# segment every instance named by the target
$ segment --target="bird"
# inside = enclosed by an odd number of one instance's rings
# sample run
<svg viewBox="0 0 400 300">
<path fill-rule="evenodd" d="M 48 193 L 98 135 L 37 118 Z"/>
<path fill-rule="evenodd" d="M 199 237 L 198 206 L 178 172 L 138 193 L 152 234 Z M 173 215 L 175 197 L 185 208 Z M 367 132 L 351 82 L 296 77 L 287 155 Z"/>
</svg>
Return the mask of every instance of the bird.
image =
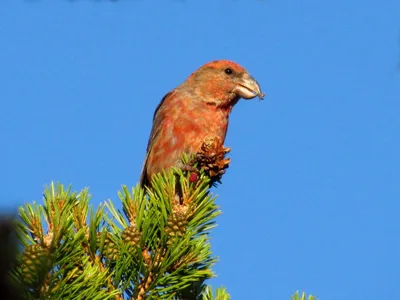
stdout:
<svg viewBox="0 0 400 300">
<path fill-rule="evenodd" d="M 264 95 L 258 82 L 239 64 L 229 60 L 215 60 L 205 64 L 195 71 L 181 84 L 164 96 L 154 112 L 152 127 L 139 183 L 142 187 L 151 185 L 153 175 L 173 167 L 182 167 L 182 158 L 183 154 L 191 155 L 199 153 L 205 138 L 216 137 L 220 147 L 224 142 L 227 134 L 229 117 L 233 107 L 241 99 L 252 99 L 256 97 L 263 99 Z"/>
</svg>

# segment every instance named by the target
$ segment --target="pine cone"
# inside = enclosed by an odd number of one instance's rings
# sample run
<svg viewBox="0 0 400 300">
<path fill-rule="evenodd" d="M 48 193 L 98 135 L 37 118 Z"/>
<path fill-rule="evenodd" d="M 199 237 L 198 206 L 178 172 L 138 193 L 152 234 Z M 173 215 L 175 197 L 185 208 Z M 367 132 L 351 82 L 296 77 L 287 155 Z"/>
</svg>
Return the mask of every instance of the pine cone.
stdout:
<svg viewBox="0 0 400 300">
<path fill-rule="evenodd" d="M 218 139 L 210 137 L 211 138 L 205 139 L 200 152 L 196 156 L 196 161 L 201 169 L 203 169 L 207 175 L 211 180 L 212 183 L 219 182 L 229 166 L 230 160 L 229 158 L 225 158 L 225 155 L 230 152 L 230 148 L 226 148 L 220 144 Z"/>
<path fill-rule="evenodd" d="M 107 233 L 107 234 L 104 241 L 103 253 L 106 258 L 110 260 L 116 260 L 118 259 L 119 251 L 117 244 L 111 239 L 110 233 Z"/>
<path fill-rule="evenodd" d="M 44 248 L 38 244 L 33 244 L 26 247 L 24 251 L 23 255 L 21 259 L 21 266 L 24 277 L 25 283 L 35 285 L 39 283 L 43 280 L 45 275 L 49 270 L 48 270 L 51 265 L 50 253 L 49 253 L 48 249 Z"/>
<path fill-rule="evenodd" d="M 172 239 L 176 237 L 181 237 L 185 234 L 188 224 L 188 222 L 185 214 L 179 212 L 175 212 L 168 216 L 167 224 L 165 228 L 165 231 Z"/>
<path fill-rule="evenodd" d="M 121 237 L 124 243 L 128 246 L 130 250 L 133 250 L 139 245 L 141 236 L 139 231 L 137 230 L 135 226 L 132 226 L 125 228 L 124 231 L 123 230 Z"/>
</svg>

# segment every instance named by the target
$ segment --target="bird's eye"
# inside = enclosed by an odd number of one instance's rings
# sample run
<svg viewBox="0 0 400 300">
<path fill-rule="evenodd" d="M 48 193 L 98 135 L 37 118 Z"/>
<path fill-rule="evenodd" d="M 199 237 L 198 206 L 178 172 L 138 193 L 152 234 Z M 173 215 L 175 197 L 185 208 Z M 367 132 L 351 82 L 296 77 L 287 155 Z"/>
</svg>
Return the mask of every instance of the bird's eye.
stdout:
<svg viewBox="0 0 400 300">
<path fill-rule="evenodd" d="M 229 75 L 233 73 L 233 70 L 230 68 L 226 68 L 225 71 L 225 73 Z"/>
</svg>

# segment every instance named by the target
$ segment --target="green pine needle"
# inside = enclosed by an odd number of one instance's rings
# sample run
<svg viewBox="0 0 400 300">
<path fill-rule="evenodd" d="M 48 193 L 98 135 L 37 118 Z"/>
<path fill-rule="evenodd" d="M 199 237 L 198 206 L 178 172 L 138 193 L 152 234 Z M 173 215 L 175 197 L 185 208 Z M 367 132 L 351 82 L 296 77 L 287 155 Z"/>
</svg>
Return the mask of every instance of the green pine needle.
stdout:
<svg viewBox="0 0 400 300">
<path fill-rule="evenodd" d="M 291 298 L 291 300 L 315 300 L 317 299 L 313 296 L 311 295 L 307 296 L 309 297 L 307 298 L 305 293 L 303 292 L 300 297 L 300 295 L 298 291 L 296 291 L 296 292 Z"/>
</svg>

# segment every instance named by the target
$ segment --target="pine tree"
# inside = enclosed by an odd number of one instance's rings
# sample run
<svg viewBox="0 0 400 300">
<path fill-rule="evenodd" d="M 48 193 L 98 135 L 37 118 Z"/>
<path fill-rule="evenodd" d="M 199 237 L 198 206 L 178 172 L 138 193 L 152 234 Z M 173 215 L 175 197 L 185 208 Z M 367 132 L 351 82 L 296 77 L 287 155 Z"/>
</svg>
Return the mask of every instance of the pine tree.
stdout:
<svg viewBox="0 0 400 300">
<path fill-rule="evenodd" d="M 19 210 L 18 235 L 23 247 L 12 275 L 21 288 L 26 299 L 214 299 L 210 288 L 203 283 L 214 275 L 210 267 L 217 261 L 211 254 L 208 232 L 215 226 L 215 218 L 220 212 L 215 203 L 215 198 L 209 193 L 210 179 L 202 173 L 194 183 L 181 170 L 174 170 L 166 174 L 160 174 L 154 178 L 153 185 L 147 192 L 139 186 L 130 189 L 124 185 L 118 195 L 122 203 L 122 210 L 117 210 L 112 200 L 100 205 L 96 211 L 89 205 L 90 195 L 87 188 L 78 193 L 72 192 L 71 187 L 66 188 L 61 184 L 52 183 L 45 189 L 43 206 L 36 203 L 26 205 Z M 228 295 L 224 289 L 218 289 L 217 294 L 218 299 L 227 299 Z"/>
<path fill-rule="evenodd" d="M 217 261 L 211 252 L 208 234 L 215 225 L 215 218 L 221 213 L 210 191 L 210 186 L 220 179 L 222 172 L 216 172 L 214 177 L 201 168 L 193 181 L 193 173 L 175 169 L 167 173 L 158 174 L 153 179 L 151 188 L 131 187 L 123 186 L 118 194 L 123 209 L 117 209 L 115 203 L 109 201 L 102 204 L 95 210 L 89 203 L 91 197 L 87 188 L 79 192 L 73 192 L 71 186 L 66 188 L 61 184 L 51 183 L 44 191 L 43 204 L 34 203 L 25 205 L 19 209 L 19 218 L 17 222 L 17 234 L 21 244 L 17 257 L 17 262 L 11 272 L 13 283 L 18 289 L 23 299 L 179 299 L 227 300 L 231 298 L 224 287 L 215 290 L 204 282 L 214 276 L 211 267 Z"/>
</svg>

